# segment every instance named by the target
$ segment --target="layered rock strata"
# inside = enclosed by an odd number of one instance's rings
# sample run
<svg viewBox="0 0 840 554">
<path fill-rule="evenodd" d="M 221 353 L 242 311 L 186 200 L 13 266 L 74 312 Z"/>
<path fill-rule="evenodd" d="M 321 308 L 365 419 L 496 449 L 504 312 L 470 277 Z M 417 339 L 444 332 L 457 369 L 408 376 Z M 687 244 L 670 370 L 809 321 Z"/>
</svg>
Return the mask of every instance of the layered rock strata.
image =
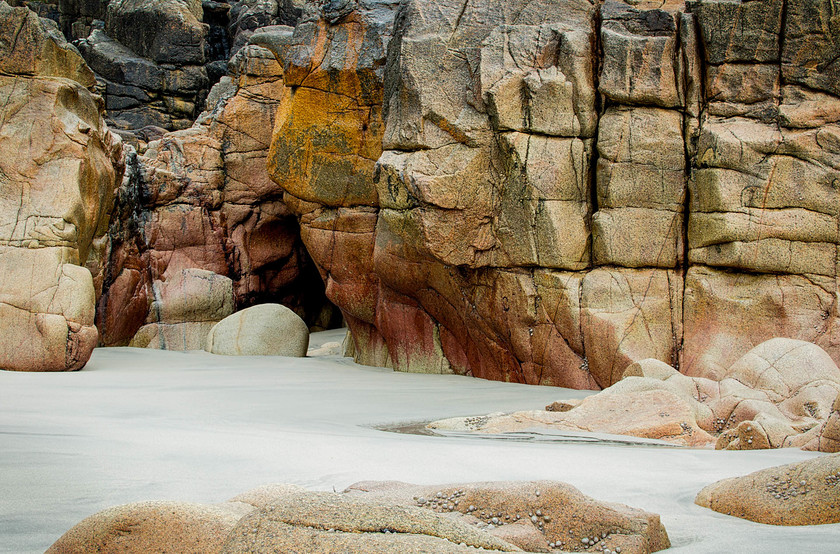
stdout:
<svg viewBox="0 0 840 554">
<path fill-rule="evenodd" d="M 53 22 L 41 19 L 25 7 L 12 8 L 0 1 L 0 86 L 2 102 L 0 124 L 0 232 L 0 358 L 1 369 L 32 371 L 78 370 L 87 362 L 99 336 L 94 325 L 95 298 L 92 274 L 85 266 L 95 241 L 106 232 L 115 189 L 123 171 L 122 150 L 119 138 L 110 133 L 103 120 L 101 100 L 90 91 L 95 85 L 94 76 L 75 48 L 67 43 Z"/>
<path fill-rule="evenodd" d="M 251 43 L 239 51 L 231 62 L 232 75 L 223 79 L 210 96 L 214 108 L 203 115 L 194 127 L 166 134 L 129 154 L 129 170 L 119 191 L 117 209 L 110 231 L 96 319 L 105 344 L 184 350 L 202 349 L 211 327 L 240 308 L 267 301 L 283 303 L 297 311 L 310 325 L 323 329 L 335 324 L 334 315 L 300 240 L 297 221 L 280 198 L 266 171 L 266 158 L 275 114 L 286 93 L 282 81 L 282 69 L 269 51 Z M 275 44 L 287 39 L 291 29 L 276 26 L 253 38 Z"/>
<path fill-rule="evenodd" d="M 204 16 L 201 2 L 197 0 L 182 1 L 178 0 L 151 1 L 147 0 L 111 0 L 107 6 L 104 21 L 92 28 L 90 35 L 77 42 L 85 59 L 100 78 L 100 89 L 105 100 L 111 125 L 121 129 L 137 129 L 150 125 L 168 129 L 182 129 L 190 126 L 200 111 L 210 86 L 206 69 L 205 40 L 209 27 L 202 22 Z"/>
<path fill-rule="evenodd" d="M 527 383 L 600 389 L 618 381 L 629 364 L 645 358 L 659 359 L 690 375 L 717 378 L 744 352 L 775 336 L 815 342 L 839 361 L 837 296 L 838 200 L 840 150 L 834 56 L 840 37 L 829 1 L 736 2 L 711 0 L 657 4 L 589 1 L 532 2 L 390 1 L 308 4 L 289 47 L 276 50 L 287 86 L 271 148 L 269 169 L 301 223 L 303 240 L 322 274 L 329 298 L 341 308 L 352 331 L 352 353 L 359 362 L 410 371 L 449 372 Z"/>
</svg>

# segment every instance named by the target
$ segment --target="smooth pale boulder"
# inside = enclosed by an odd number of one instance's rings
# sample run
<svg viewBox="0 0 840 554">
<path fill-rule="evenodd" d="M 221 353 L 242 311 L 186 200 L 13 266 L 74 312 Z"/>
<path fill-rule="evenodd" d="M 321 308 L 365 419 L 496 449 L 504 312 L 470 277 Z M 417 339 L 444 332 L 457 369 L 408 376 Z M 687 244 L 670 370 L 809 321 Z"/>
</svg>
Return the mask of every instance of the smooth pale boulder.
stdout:
<svg viewBox="0 0 840 554">
<path fill-rule="evenodd" d="M 784 338 L 776 338 L 764 342 L 750 351 L 731 366 L 726 377 L 735 379 L 750 387 L 763 390 L 776 396 L 780 399 L 787 398 L 804 386 L 812 386 L 821 381 L 826 381 L 840 385 L 840 370 L 828 354 L 821 347 L 809 342 Z"/>
<path fill-rule="evenodd" d="M 104 554 L 146 554 L 152 552 L 177 552 L 181 554 L 206 554 L 219 551 L 228 533 L 243 516 L 254 509 L 250 504 L 231 502 L 218 505 L 206 505 L 181 502 L 157 501 L 130 504 L 108 508 L 81 521 L 63 535 L 47 550 L 45 554 L 82 554 L 92 552 Z"/>
<path fill-rule="evenodd" d="M 718 481 L 702 489 L 695 499 L 695 504 L 729 515 L 767 524 L 778 525 L 812 525 L 836 523 L 840 522 L 840 454 L 833 454 L 801 462 L 769 468 L 743 476 Z"/>
<path fill-rule="evenodd" d="M 267 355 L 301 357 L 306 356 L 309 340 L 309 331 L 305 322 L 289 308 L 279 304 L 261 304 L 235 313 L 216 324 L 208 334 L 205 349 L 213 354 L 232 355 Z"/>
</svg>

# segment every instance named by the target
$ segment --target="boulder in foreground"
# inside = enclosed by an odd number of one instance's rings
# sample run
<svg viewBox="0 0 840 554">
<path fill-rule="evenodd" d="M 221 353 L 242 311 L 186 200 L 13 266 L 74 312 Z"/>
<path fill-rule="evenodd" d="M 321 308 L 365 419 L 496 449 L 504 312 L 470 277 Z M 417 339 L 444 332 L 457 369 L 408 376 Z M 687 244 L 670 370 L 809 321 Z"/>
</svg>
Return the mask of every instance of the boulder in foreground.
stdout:
<svg viewBox="0 0 840 554">
<path fill-rule="evenodd" d="M 261 304 L 235 313 L 227 317 L 214 326 L 208 334 L 205 348 L 209 353 L 227 355 L 267 355 L 301 357 L 306 356 L 309 340 L 309 330 L 304 321 L 290 309 L 280 304 Z"/>
<path fill-rule="evenodd" d="M 840 522 L 840 454 L 833 454 L 801 462 L 761 470 L 745 476 L 721 480 L 706 487 L 696 496 L 695 503 L 721 513 L 761 523 L 777 525 L 812 525 L 836 523 Z"/>
<path fill-rule="evenodd" d="M 59 539 L 46 554 L 64 554 L 88 552 L 123 553 L 168 552 L 241 554 L 259 552 L 292 552 L 321 553 L 344 552 L 385 553 L 468 553 L 480 550 L 494 552 L 549 552 L 555 550 L 645 554 L 670 547 L 669 539 L 657 515 L 623 505 L 600 502 L 586 496 L 570 485 L 553 481 L 476 483 L 424 486 L 391 481 L 358 482 L 341 493 L 311 492 L 294 485 L 273 484 L 253 489 L 217 506 L 169 502 L 148 502 L 110 508 L 83 520 Z"/>
</svg>

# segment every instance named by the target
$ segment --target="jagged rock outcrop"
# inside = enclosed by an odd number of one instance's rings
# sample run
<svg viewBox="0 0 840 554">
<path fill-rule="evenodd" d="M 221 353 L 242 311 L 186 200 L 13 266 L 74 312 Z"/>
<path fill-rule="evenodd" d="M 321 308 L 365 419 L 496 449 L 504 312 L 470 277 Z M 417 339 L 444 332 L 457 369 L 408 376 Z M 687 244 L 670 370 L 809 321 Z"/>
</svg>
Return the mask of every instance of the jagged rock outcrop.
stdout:
<svg viewBox="0 0 840 554">
<path fill-rule="evenodd" d="M 438 431 L 489 433 L 580 431 L 606 433 L 664 440 L 684 446 L 705 446 L 714 444 L 719 449 L 746 450 L 788 447 L 835 452 L 840 438 L 837 409 L 840 405 L 840 370 L 824 350 L 813 344 L 790 339 L 776 338 L 761 344 L 736 361 L 718 380 L 687 376 L 661 361 L 649 359 L 633 363 L 627 369 L 622 380 L 596 394 L 577 401 L 560 401 L 547 406 L 545 411 L 530 411 L 507 414 L 448 419 L 430 423 L 427 428 Z"/>
<path fill-rule="evenodd" d="M 247 43 L 251 36 L 261 28 L 278 25 L 294 26 L 300 17 L 305 0 L 229 0 L 228 31 L 231 43 L 230 48 L 234 54 Z"/>
<path fill-rule="evenodd" d="M 586 388 L 606 387 L 619 380 L 630 363 L 654 357 L 692 376 L 718 378 L 742 353 L 775 336 L 814 342 L 840 362 L 837 297 L 840 159 L 835 54 L 840 36 L 830 3 L 821 0 L 754 2 L 708 0 L 656 3 L 572 0 L 555 2 L 495 1 L 382 1 L 308 4 L 289 47 L 277 50 L 289 96 L 283 101 L 269 159 L 270 172 L 301 222 L 302 238 L 326 282 L 328 296 L 342 309 L 352 333 L 352 353 L 359 362 L 413 371 L 454 372 L 495 379 Z"/>
<path fill-rule="evenodd" d="M 111 0 L 107 7 L 104 24 L 94 27 L 89 36 L 78 41 L 79 48 L 88 63 L 101 79 L 100 87 L 111 124 L 120 129 L 138 129 L 151 125 L 168 129 L 182 129 L 190 126 L 200 111 L 211 84 L 205 66 L 205 38 L 209 27 L 202 22 L 203 14 L 201 2 L 197 0 L 169 0 L 161 1 L 139 0 Z"/>
<path fill-rule="evenodd" d="M 12 0 L 9 4 L 13 6 L 23 6 L 27 7 L 42 17 L 55 21 L 67 40 L 74 40 L 86 37 L 90 34 L 94 22 L 104 20 L 109 0 Z"/>
<path fill-rule="evenodd" d="M 110 133 L 103 120 L 101 101 L 88 89 L 94 85 L 93 75 L 75 48 L 68 44 L 52 22 L 40 19 L 33 11 L 0 2 L 0 86 L 2 101 L 0 108 L 0 245 L 0 369 L 34 371 L 78 370 L 85 365 L 99 337 L 94 326 L 95 295 L 91 272 L 83 266 L 96 255 L 90 255 L 94 241 L 106 231 L 115 189 L 123 171 L 122 152 L 119 138 Z"/>
<path fill-rule="evenodd" d="M 97 322 L 105 345 L 125 345 L 182 350 L 204 349 L 208 332 L 218 322 L 236 310 L 261 302 L 280 302 L 294 309 L 310 325 L 324 329 L 335 324 L 334 315 L 300 241 L 297 221 L 285 205 L 266 171 L 266 160 L 275 113 L 285 94 L 281 68 L 269 51 L 252 43 L 240 50 L 231 62 L 232 75 L 223 79 L 210 96 L 215 105 L 191 128 L 162 135 L 159 139 L 139 145 L 145 151 L 129 153 L 129 171 L 119 192 L 117 210 L 109 234 L 109 243 L 98 306 Z M 283 43 L 292 30 L 275 26 L 262 32 L 263 41 Z"/>
<path fill-rule="evenodd" d="M 68 531 L 48 550 L 49 554 L 92 551 L 129 553 L 167 550 L 177 545 L 179 551 L 210 553 L 281 552 L 296 551 L 304 544 L 306 552 L 418 553 L 423 552 L 453 553 L 483 551 L 500 552 L 523 551 L 529 552 L 610 550 L 627 554 L 645 554 L 668 548 L 671 543 L 657 515 L 623 505 L 600 502 L 586 496 L 565 483 L 547 481 L 473 483 L 438 486 L 419 486 L 396 482 L 366 481 L 352 485 L 342 493 L 310 492 L 294 485 L 267 485 L 242 494 L 221 505 L 208 506 L 180 503 L 149 502 L 116 507 L 88 517 Z"/>
</svg>

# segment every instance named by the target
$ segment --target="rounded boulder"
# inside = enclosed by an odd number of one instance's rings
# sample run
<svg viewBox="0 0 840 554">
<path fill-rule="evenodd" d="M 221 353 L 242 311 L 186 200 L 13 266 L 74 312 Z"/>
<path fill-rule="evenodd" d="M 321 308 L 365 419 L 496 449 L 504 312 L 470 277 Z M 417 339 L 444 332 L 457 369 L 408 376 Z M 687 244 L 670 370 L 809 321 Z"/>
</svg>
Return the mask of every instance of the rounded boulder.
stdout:
<svg viewBox="0 0 840 554">
<path fill-rule="evenodd" d="M 301 357 L 306 356 L 309 342 L 309 331 L 305 322 L 289 308 L 279 304 L 262 304 L 236 312 L 217 323 L 208 333 L 205 350 L 213 354 L 258 356 L 263 355 Z"/>
</svg>

